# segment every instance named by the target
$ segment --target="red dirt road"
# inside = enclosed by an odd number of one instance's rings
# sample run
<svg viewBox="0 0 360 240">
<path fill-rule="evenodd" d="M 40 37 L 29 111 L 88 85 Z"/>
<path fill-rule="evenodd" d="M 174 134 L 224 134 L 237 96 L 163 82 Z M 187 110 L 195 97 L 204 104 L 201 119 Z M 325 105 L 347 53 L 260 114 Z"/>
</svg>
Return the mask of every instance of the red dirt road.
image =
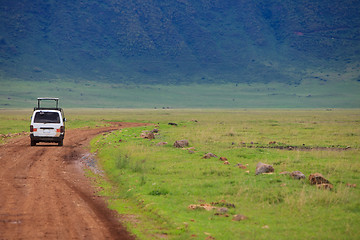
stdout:
<svg viewBox="0 0 360 240">
<path fill-rule="evenodd" d="M 100 133 L 121 128 L 139 126 L 145 124 L 133 123 L 122 123 L 118 126 L 104 128 L 67 130 L 63 147 L 59 147 L 54 144 L 41 143 L 34 147 L 30 147 L 30 137 L 23 137 L 15 139 L 8 143 L 0 146 L 0 239 L 132 239 L 136 239 L 122 227 L 116 214 L 108 209 L 103 199 L 97 196 L 89 181 L 85 176 L 79 162 L 82 155 L 86 152 L 90 139 Z"/>
</svg>

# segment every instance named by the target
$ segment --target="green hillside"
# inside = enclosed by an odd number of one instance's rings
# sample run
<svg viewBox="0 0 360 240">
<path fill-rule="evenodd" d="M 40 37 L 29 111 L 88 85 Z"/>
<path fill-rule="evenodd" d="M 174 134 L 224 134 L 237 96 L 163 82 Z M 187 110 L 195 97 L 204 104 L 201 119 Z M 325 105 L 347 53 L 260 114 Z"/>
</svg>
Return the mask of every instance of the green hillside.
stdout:
<svg viewBox="0 0 360 240">
<path fill-rule="evenodd" d="M 34 81 L 64 78 L 119 83 L 171 84 L 241 82 L 268 82 L 297 83 L 303 81 L 305 75 L 315 78 L 320 72 L 325 76 L 330 72 L 354 72 L 349 80 L 359 80 L 359 73 L 355 74 L 360 65 L 360 5 L 359 1 L 319 0 L 309 2 L 299 1 L 258 0 L 254 1 L 207 1 L 173 0 L 167 1 L 153 0 L 147 1 L 135 0 L 123 1 L 109 0 L 99 1 L 21 0 L 17 1 L 3 0 L 0 3 L 0 72 L 3 79 L 15 78 Z"/>
</svg>

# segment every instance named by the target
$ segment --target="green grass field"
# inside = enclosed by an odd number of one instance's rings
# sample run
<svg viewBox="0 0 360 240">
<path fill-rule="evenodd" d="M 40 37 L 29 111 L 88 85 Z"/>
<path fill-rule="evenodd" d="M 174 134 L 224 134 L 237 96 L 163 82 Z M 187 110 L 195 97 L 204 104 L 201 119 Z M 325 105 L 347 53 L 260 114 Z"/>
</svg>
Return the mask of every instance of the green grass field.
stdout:
<svg viewBox="0 0 360 240">
<path fill-rule="evenodd" d="M 347 182 L 359 186 L 360 111 L 356 110 L 303 110 L 181 110 L 152 110 L 140 112 L 132 112 L 120 111 L 118 120 L 129 118 L 136 121 L 155 122 L 160 131 L 154 140 L 140 138 L 141 131 L 151 130 L 155 127 L 126 129 L 98 137 L 92 141 L 93 150 L 98 156 L 111 184 L 99 181 L 104 188 L 103 194 L 109 196 L 110 206 L 131 221 L 127 223 L 128 227 L 142 239 L 151 239 L 165 237 L 172 239 L 204 239 L 210 236 L 216 239 L 286 239 L 290 237 L 296 239 L 357 239 L 360 233 L 358 227 L 360 219 L 359 189 L 346 187 Z M 320 190 L 309 184 L 308 180 L 295 180 L 279 173 L 283 171 L 297 171 L 304 173 L 307 177 L 312 173 L 320 172 L 334 185 L 334 190 Z M 209 204 L 219 202 L 218 206 L 230 206 L 234 204 L 236 208 L 228 207 L 227 217 L 223 214 L 217 215 L 216 211 L 192 210 L 187 207 L 192 204 Z M 275 174 L 255 176 L 255 166 L 259 161 L 274 165 Z M 186 150 L 173 148 L 173 141 L 187 138 L 196 153 L 191 154 Z M 230 164 L 225 166 L 218 158 L 202 159 L 202 155 L 209 152 L 227 158 Z M 299 147 L 299 150 L 284 150 L 268 148 L 273 140 L 279 145 Z M 246 215 L 248 219 L 240 222 L 231 220 L 235 214 Z M 156 142 L 168 141 L 166 146 L 156 146 Z M 241 169 L 235 166 L 239 163 L 246 165 L 248 169 Z M 168 121 L 179 123 L 177 127 L 167 125 Z"/>
<path fill-rule="evenodd" d="M 360 200 L 359 184 L 360 112 L 357 108 L 352 110 L 328 109 L 306 110 L 275 110 L 255 109 L 233 110 L 158 110 L 80 109 L 68 109 L 66 113 L 68 128 L 105 125 L 112 121 L 146 122 L 154 123 L 154 126 L 125 129 L 98 136 L 91 143 L 92 148 L 106 177 L 87 171 L 89 177 L 95 179 L 94 184 L 103 188 L 99 193 L 108 197 L 109 207 L 119 212 L 127 227 L 141 239 L 305 239 L 358 239 L 360 219 Z M 27 131 L 31 112 L 24 110 L 0 110 L 0 133 L 5 134 Z M 322 190 L 310 184 L 308 180 L 296 180 L 278 173 L 285 171 L 297 171 L 304 173 L 307 177 L 312 173 L 320 173 L 334 185 L 334 190 Z M 276 173 L 255 176 L 255 166 L 259 161 L 273 165 Z M 212 204 L 218 207 L 228 207 L 227 213 L 219 213 L 215 210 L 188 209 L 189 205 Z M 187 139 L 194 152 L 173 147 L 174 140 Z M 151 130 L 158 127 L 159 133 L 154 140 L 143 139 L 139 135 L 145 130 Z M 231 221 L 236 214 L 246 215 L 247 219 L 242 221 Z M 218 158 L 204 159 L 203 155 L 209 152 L 216 154 Z M 275 146 L 291 146 L 294 150 L 270 148 Z M 226 157 L 230 164 L 224 165 L 218 157 Z M 159 142 L 169 142 L 164 146 L 155 146 Z M 245 165 L 246 169 L 237 168 L 238 163 Z M 346 187 L 348 183 L 358 185 L 354 188 Z M 169 126 L 168 122 L 175 122 L 179 126 Z M 268 143 L 276 141 L 276 145 Z"/>
<path fill-rule="evenodd" d="M 65 108 L 166 108 L 225 108 L 229 109 L 248 108 L 360 108 L 360 82 L 356 81 L 354 77 L 348 77 L 346 81 L 341 81 L 335 77 L 318 75 L 322 78 L 332 79 L 326 82 L 307 77 L 299 84 L 287 84 L 272 82 L 267 84 L 259 83 L 222 83 L 217 80 L 217 84 L 161 85 L 147 85 L 104 83 L 80 80 L 76 81 L 72 80 L 56 79 L 48 81 L 24 81 L 16 79 L 0 79 L 0 108 L 26 108 L 30 109 L 35 106 L 37 97 L 59 97 L 61 106 Z"/>
</svg>

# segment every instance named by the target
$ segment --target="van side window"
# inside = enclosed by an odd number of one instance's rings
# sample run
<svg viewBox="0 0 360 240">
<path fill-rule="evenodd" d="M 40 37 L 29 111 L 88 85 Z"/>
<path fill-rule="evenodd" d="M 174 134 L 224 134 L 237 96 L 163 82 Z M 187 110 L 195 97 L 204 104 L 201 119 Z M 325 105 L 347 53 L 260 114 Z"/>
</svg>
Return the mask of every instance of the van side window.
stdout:
<svg viewBox="0 0 360 240">
<path fill-rule="evenodd" d="M 56 112 L 38 112 L 35 114 L 34 123 L 60 123 L 60 117 L 58 113 Z"/>
</svg>

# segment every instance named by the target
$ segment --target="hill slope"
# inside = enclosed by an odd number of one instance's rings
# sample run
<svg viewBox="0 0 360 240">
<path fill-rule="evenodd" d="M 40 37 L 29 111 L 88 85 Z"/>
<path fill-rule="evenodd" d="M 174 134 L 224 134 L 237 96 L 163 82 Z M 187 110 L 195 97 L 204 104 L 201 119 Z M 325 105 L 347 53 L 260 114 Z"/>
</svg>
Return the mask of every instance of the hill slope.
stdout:
<svg viewBox="0 0 360 240">
<path fill-rule="evenodd" d="M 168 84 L 176 83 L 271 82 L 299 83 L 302 79 L 315 77 L 324 72 L 345 71 L 355 71 L 359 68 L 360 56 L 360 1 L 317 0 L 310 3 L 306 1 L 274 0 L 245 1 L 219 0 L 208 1 L 172 0 L 167 1 L 153 0 L 146 1 L 136 0 L 121 1 L 111 0 L 98 1 L 24 0 L 17 1 L 3 0 L 0 3 L 0 68 L 2 76 L 34 80 L 44 79 L 71 78 L 91 79 L 101 81 Z M 356 71 L 350 78 L 356 80 L 359 75 Z"/>
</svg>

